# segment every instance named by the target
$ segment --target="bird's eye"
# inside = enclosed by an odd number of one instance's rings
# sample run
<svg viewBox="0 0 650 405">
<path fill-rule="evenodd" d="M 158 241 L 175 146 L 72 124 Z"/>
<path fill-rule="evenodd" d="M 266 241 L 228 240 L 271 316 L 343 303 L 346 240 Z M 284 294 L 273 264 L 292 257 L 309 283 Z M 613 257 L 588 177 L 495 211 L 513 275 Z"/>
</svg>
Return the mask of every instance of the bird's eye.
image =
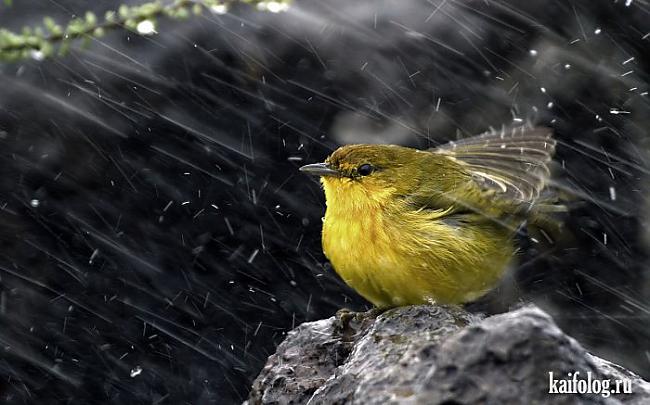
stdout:
<svg viewBox="0 0 650 405">
<path fill-rule="evenodd" d="M 362 165 L 358 167 L 357 171 L 359 175 L 364 176 L 370 175 L 373 171 L 374 169 L 372 165 L 370 164 L 362 164 Z"/>
</svg>

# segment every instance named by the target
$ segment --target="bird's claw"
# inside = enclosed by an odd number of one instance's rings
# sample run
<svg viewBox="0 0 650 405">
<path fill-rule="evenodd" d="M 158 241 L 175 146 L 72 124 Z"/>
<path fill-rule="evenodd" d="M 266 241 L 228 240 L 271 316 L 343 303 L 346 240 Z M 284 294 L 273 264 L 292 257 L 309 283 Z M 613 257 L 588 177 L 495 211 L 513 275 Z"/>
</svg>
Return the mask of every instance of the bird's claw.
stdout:
<svg viewBox="0 0 650 405">
<path fill-rule="evenodd" d="M 337 311 L 335 315 L 334 324 L 334 329 L 339 332 L 343 332 L 348 328 L 350 323 L 355 317 L 357 313 L 347 308 L 342 308 Z"/>
<path fill-rule="evenodd" d="M 355 312 L 347 308 L 343 308 L 337 311 L 334 318 L 334 328 L 338 333 L 345 334 L 351 332 L 355 332 L 361 324 L 365 324 L 368 320 L 373 320 L 386 311 L 389 308 L 381 308 L 375 307 L 365 312 Z"/>
</svg>

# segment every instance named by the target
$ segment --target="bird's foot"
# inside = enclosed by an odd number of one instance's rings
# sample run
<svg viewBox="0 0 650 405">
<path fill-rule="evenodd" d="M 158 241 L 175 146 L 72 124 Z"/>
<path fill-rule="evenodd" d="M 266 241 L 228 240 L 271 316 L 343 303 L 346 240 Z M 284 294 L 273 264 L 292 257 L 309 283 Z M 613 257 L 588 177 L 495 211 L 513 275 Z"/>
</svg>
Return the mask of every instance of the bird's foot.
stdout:
<svg viewBox="0 0 650 405">
<path fill-rule="evenodd" d="M 341 335 L 354 335 L 359 330 L 372 323 L 380 315 L 385 312 L 388 308 L 381 308 L 375 307 L 365 312 L 355 312 L 346 308 L 341 309 L 336 312 L 333 323 L 334 330 Z"/>
<path fill-rule="evenodd" d="M 336 312 L 335 317 L 333 324 L 335 331 L 342 333 L 349 328 L 349 323 L 356 317 L 357 313 L 347 308 L 342 308 Z"/>
</svg>

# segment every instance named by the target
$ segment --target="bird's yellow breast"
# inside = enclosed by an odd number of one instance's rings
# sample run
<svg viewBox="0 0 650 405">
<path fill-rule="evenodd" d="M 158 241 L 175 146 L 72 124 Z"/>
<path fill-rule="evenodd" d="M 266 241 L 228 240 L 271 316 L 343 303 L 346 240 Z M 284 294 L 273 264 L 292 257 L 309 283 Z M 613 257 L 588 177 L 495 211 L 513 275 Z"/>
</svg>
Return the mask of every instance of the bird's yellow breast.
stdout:
<svg viewBox="0 0 650 405">
<path fill-rule="evenodd" d="M 476 298 L 495 285 L 515 250 L 507 234 L 497 233 L 502 238 L 495 238 L 493 229 L 489 229 L 491 238 L 480 237 L 481 228 L 466 229 L 448 224 L 441 220 L 446 212 L 431 210 L 414 210 L 391 197 L 392 190 L 384 188 L 373 189 L 361 185 L 353 179 L 330 178 L 323 181 L 326 196 L 327 208 L 323 225 L 323 250 L 337 272 L 347 284 L 378 307 L 388 307 L 429 302 L 460 303 Z M 479 244 L 478 240 L 488 241 Z"/>
</svg>

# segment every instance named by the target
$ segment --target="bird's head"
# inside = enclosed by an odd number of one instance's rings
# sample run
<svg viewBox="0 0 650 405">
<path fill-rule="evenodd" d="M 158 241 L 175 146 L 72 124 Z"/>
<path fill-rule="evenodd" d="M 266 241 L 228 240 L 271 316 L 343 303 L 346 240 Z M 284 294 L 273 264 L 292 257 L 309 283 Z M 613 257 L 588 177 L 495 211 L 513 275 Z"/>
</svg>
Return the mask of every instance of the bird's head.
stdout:
<svg viewBox="0 0 650 405">
<path fill-rule="evenodd" d="M 351 208 L 362 208 L 367 205 L 384 205 L 400 195 L 407 195 L 419 185 L 421 179 L 420 158 L 428 153 L 409 148 L 392 145 L 346 145 L 336 150 L 322 163 L 312 164 L 301 167 L 300 170 L 309 174 L 320 176 L 325 192 L 328 205 L 337 204 L 343 204 Z"/>
</svg>

